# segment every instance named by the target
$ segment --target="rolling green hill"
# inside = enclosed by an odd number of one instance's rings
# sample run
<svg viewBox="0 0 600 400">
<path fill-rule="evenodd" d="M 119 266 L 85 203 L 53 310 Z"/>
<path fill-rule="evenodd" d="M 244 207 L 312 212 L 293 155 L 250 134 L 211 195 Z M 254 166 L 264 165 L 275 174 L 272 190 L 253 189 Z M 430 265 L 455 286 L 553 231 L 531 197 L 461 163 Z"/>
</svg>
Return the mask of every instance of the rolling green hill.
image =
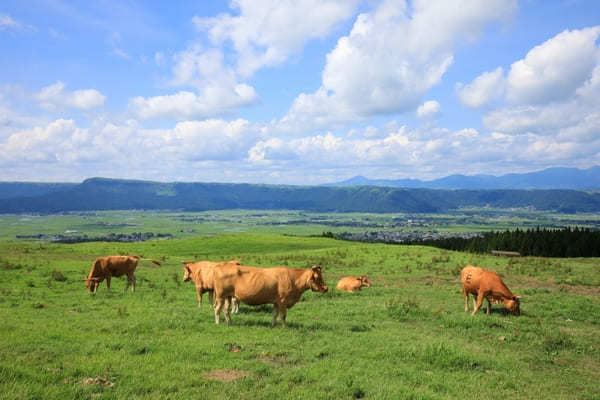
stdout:
<svg viewBox="0 0 600 400">
<path fill-rule="evenodd" d="M 6 189 L 0 201 L 0 213 L 16 213 L 33 212 L 48 213 L 68 211 L 132 209 L 177 209 L 189 211 L 197 211 L 223 209 L 298 209 L 321 212 L 404 212 L 427 213 L 443 212 L 463 207 L 493 207 L 497 208 L 530 207 L 540 210 L 556 211 L 566 213 L 600 211 L 600 193 L 592 193 L 570 190 L 456 190 L 410 189 L 370 186 L 348 187 L 296 186 L 240 184 L 206 183 L 166 183 L 145 181 L 92 178 L 78 184 L 57 187 L 51 191 L 35 194 L 22 188 L 28 184 L 23 183 L 20 190 L 14 190 L 12 196 Z"/>
</svg>

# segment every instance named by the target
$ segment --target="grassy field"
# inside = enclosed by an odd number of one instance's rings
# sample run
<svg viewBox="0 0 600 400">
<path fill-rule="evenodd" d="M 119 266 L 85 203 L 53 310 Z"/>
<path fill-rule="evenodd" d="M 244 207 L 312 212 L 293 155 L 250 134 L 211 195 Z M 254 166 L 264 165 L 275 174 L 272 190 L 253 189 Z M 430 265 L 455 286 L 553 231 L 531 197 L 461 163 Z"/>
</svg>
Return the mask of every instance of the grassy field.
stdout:
<svg viewBox="0 0 600 400">
<path fill-rule="evenodd" d="M 579 227 L 600 228 L 600 214 L 555 214 L 547 212 L 520 210 L 466 209 L 450 214 L 421 214 L 327 213 L 316 213 L 288 210 L 281 211 L 247 210 L 229 210 L 188 213 L 168 211 L 114 211 L 76 212 L 53 215 L 0 215 L 0 240 L 13 239 L 18 235 L 32 235 L 36 234 L 55 235 L 70 232 L 74 235 L 84 234 L 93 237 L 114 233 L 148 232 L 170 234 L 177 238 L 184 238 L 227 233 L 271 233 L 301 235 L 319 235 L 324 232 L 404 231 L 475 232 L 521 228 L 581 226 Z"/>
<path fill-rule="evenodd" d="M 246 399 L 319 398 L 329 399 L 380 398 L 446 399 L 464 397 L 472 399 L 520 398 L 569 399 L 600 399 L 600 262 L 596 259 L 503 258 L 444 251 L 428 247 L 353 243 L 326 239 L 255 233 L 192 237 L 139 243 L 90 243 L 70 245 L 8 240 L 0 241 L 0 399 L 135 398 L 145 399 L 220 398 Z M 288 328 L 270 328 L 272 306 L 241 306 L 230 327 L 214 324 L 212 310 L 206 303 L 198 309 L 193 285 L 182 282 L 181 261 L 195 259 L 220 260 L 238 258 L 248 265 L 305 267 L 321 264 L 330 290 L 327 294 L 305 293 L 302 301 L 288 312 Z M 467 262 L 498 271 L 512 291 L 523 296 L 519 318 L 505 313 L 496 305 L 490 317 L 481 312 L 473 318 L 464 312 L 458 273 Z M 110 295 L 103 282 L 97 295 L 87 294 L 83 280 L 95 257 L 110 254 L 137 254 L 163 261 L 163 267 L 141 262 L 136 274 L 138 285 L 136 293 L 124 292 L 125 279 L 114 279 Z M 335 283 L 343 275 L 367 273 L 374 286 L 353 294 L 336 292 Z"/>
</svg>

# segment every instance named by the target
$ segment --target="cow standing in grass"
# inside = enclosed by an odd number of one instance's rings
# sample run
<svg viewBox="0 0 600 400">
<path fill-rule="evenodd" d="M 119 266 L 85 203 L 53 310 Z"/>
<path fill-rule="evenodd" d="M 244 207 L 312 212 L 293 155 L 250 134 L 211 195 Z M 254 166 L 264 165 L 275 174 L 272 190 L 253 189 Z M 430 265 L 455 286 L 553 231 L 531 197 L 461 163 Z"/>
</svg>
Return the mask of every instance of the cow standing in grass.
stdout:
<svg viewBox="0 0 600 400">
<path fill-rule="evenodd" d="M 228 326 L 231 322 L 228 308 L 229 302 L 234 297 L 249 305 L 274 304 L 272 326 L 276 326 L 278 314 L 284 327 L 286 325 L 286 317 L 287 309 L 293 307 L 299 300 L 304 291 L 311 289 L 312 291 L 325 293 L 328 289 L 323 280 L 321 267 L 317 266 L 307 269 L 297 269 L 284 267 L 262 268 L 244 266 L 231 263 L 222 263 L 214 267 L 215 304 L 214 308 L 216 324 L 219 324 L 219 314 L 223 309 Z"/>
<path fill-rule="evenodd" d="M 358 277 L 354 276 L 345 277 L 341 278 L 337 285 L 337 289 L 341 291 L 346 291 L 352 293 L 356 290 L 360 291 L 362 287 L 371 287 L 371 283 L 368 279 L 366 275 L 362 275 Z"/>
<path fill-rule="evenodd" d="M 100 283 L 105 279 L 108 292 L 110 288 L 111 279 L 113 276 L 118 277 L 125 275 L 127 276 L 127 284 L 125 290 L 130 286 L 133 293 L 135 290 L 135 279 L 134 272 L 140 259 L 138 256 L 107 256 L 103 257 L 100 257 L 95 260 L 87 277 L 85 278 L 86 286 L 89 292 L 96 293 Z M 151 260 L 155 265 L 160 265 L 159 261 Z"/>
<path fill-rule="evenodd" d="M 183 262 L 184 268 L 183 282 L 193 281 L 196 288 L 198 303 L 198 307 L 200 307 L 202 303 L 203 294 L 208 292 L 209 296 L 209 300 L 211 304 L 213 303 L 214 283 L 214 268 L 219 262 L 203 261 L 196 261 L 192 262 Z M 238 310 L 238 302 L 236 298 L 233 298 L 231 302 L 232 312 L 237 314 Z M 238 260 L 232 260 L 230 263 L 241 265 Z"/>
<path fill-rule="evenodd" d="M 489 315 L 491 311 L 491 303 L 497 304 L 502 303 L 513 315 L 520 315 L 520 297 L 513 294 L 505 285 L 499 275 L 494 272 L 470 265 L 466 265 L 461 272 L 462 292 L 465 303 L 465 312 L 469 312 L 468 301 L 469 294 L 473 295 L 473 301 L 474 309 L 471 315 L 473 315 L 481 308 L 484 298 L 487 299 L 487 314 Z"/>
</svg>

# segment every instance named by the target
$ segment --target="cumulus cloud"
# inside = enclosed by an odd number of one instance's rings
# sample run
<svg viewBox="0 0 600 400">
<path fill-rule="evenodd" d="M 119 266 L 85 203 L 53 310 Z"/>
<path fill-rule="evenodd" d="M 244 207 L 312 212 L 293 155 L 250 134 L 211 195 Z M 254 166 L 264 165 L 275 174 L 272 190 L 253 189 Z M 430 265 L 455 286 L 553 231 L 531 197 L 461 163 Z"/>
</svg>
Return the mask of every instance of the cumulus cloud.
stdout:
<svg viewBox="0 0 600 400">
<path fill-rule="evenodd" d="M 420 105 L 417 109 L 417 116 L 421 119 L 428 119 L 433 117 L 437 115 L 440 111 L 440 106 L 439 102 L 435 101 L 427 101 Z"/>
<path fill-rule="evenodd" d="M 185 86 L 194 88 L 197 92 L 183 90 L 173 94 L 150 97 L 145 98 L 140 96 L 130 99 L 129 106 L 130 111 L 137 117 L 142 119 L 161 118 L 180 120 L 196 118 L 205 118 L 229 114 L 233 112 L 238 108 L 256 103 L 260 99 L 252 86 L 238 82 L 235 72 L 230 68 L 224 65 L 223 54 L 219 49 L 205 49 L 199 45 L 193 45 L 175 55 L 175 64 L 173 68 L 173 77 L 169 83 L 173 86 Z M 163 56 L 156 58 L 162 62 Z"/>
<path fill-rule="evenodd" d="M 234 0 L 229 3 L 231 8 L 237 10 L 240 14 L 234 15 L 225 13 L 213 18 L 194 18 L 195 25 L 202 31 L 206 31 L 214 44 L 219 45 L 226 41 L 231 41 L 238 57 L 236 71 L 246 78 L 262 67 L 279 64 L 288 59 L 290 55 L 300 51 L 306 42 L 311 39 L 325 37 L 337 23 L 350 17 L 358 4 L 359 0 L 300 0 L 296 1 L 262 0 Z"/>
<path fill-rule="evenodd" d="M 59 119 L 47 125 L 24 130 L 15 133 L 8 137 L 4 143 L 0 143 L 0 160 L 3 164 L 17 161 L 22 162 L 56 162 L 70 160 L 81 155 L 79 146 L 84 143 L 88 138 L 86 130 L 78 128 L 73 120 Z"/>
<path fill-rule="evenodd" d="M 440 82 L 444 74 L 453 61 L 453 51 L 461 43 L 474 40 L 486 24 L 506 18 L 515 10 L 516 2 L 496 0 L 485 2 L 414 1 L 410 9 L 405 1 L 382 1 L 373 12 L 360 14 L 356 20 L 350 34 L 339 39 L 336 46 L 327 56 L 327 62 L 322 75 L 322 86 L 312 94 L 302 93 L 297 97 L 288 113 L 282 120 L 283 125 L 314 123 L 319 124 L 360 120 L 375 115 L 403 112 L 416 108 L 424 94 L 432 87 Z"/>
<path fill-rule="evenodd" d="M 43 88 L 35 97 L 39 102 L 42 107 L 53 110 L 54 109 L 64 107 L 69 107 L 87 110 L 104 105 L 106 97 L 98 91 L 94 89 L 77 90 L 70 92 L 65 90 L 65 84 L 59 81 L 57 83 Z"/>
<path fill-rule="evenodd" d="M 529 51 L 525 58 L 512 64 L 507 80 L 507 100 L 517 104 L 546 103 L 564 98 L 570 95 L 589 78 L 600 57 L 600 50 L 596 43 L 600 33 L 600 26 L 579 30 L 565 31 Z"/>
<path fill-rule="evenodd" d="M 237 84 L 233 89 L 216 86 L 206 87 L 198 97 L 194 92 L 182 91 L 172 95 L 165 95 L 146 98 L 142 97 L 136 97 L 130 100 L 129 108 L 137 117 L 142 119 L 163 118 L 178 120 L 182 120 L 198 118 L 203 118 L 230 113 L 234 109 L 240 106 L 251 104 L 257 100 L 257 96 L 253 88 L 244 84 Z"/>
<path fill-rule="evenodd" d="M 483 119 L 484 125 L 492 131 L 513 135 L 533 134 L 552 138 L 561 143 L 587 143 L 595 141 L 600 127 L 600 46 L 596 43 L 600 34 L 600 26 L 580 30 L 564 31 L 528 52 L 525 58 L 513 63 L 506 79 L 506 99 L 508 106 L 487 113 Z M 548 148 L 565 150 L 562 146 L 555 145 Z"/>
<path fill-rule="evenodd" d="M 505 80 L 502 67 L 498 67 L 493 71 L 484 73 L 473 80 L 470 84 L 464 85 L 460 83 L 457 86 L 458 97 L 462 104 L 474 108 L 480 107 L 490 102 L 491 100 L 500 98 L 503 95 L 505 86 Z"/>
</svg>

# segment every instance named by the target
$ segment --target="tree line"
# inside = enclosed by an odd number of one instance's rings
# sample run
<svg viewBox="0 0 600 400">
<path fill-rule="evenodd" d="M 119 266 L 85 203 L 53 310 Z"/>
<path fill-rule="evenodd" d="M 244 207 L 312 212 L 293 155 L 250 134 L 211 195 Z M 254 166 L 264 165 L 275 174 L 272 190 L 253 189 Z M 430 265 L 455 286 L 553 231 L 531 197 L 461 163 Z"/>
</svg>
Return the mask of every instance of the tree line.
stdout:
<svg viewBox="0 0 600 400">
<path fill-rule="evenodd" d="M 538 228 L 523 230 L 519 229 L 502 231 L 491 231 L 482 234 L 482 236 L 467 239 L 458 237 L 440 239 L 412 241 L 408 244 L 426 245 L 451 250 L 479 253 L 488 253 L 494 251 L 508 251 L 517 252 L 522 256 L 557 257 L 600 257 L 600 230 L 593 230 L 588 228 L 568 227 L 561 229 L 542 229 Z"/>
</svg>

